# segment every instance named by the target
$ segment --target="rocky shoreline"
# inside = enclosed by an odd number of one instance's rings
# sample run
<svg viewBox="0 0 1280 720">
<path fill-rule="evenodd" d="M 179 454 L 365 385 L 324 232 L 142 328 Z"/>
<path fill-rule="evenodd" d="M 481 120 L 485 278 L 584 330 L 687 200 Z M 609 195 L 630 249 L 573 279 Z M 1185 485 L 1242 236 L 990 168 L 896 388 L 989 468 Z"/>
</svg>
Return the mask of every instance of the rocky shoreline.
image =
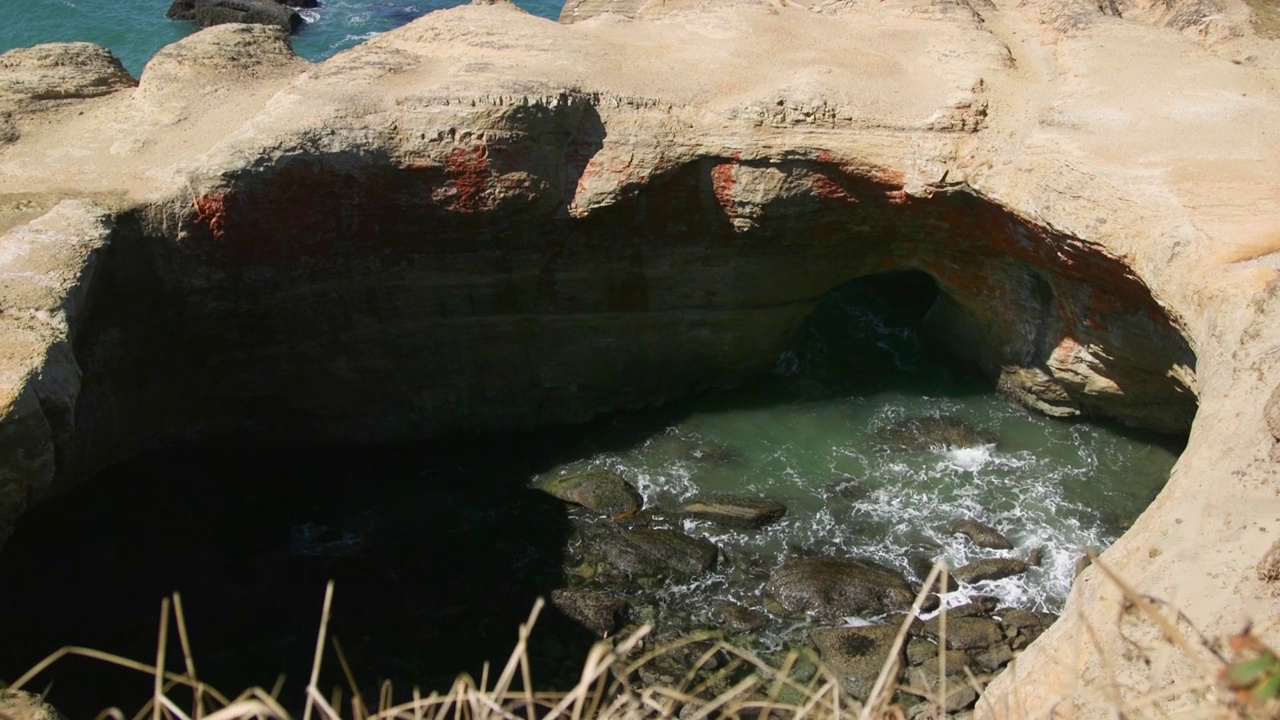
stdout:
<svg viewBox="0 0 1280 720">
<path fill-rule="evenodd" d="M 693 499 L 672 512 L 643 507 L 642 493 L 618 474 L 602 467 L 568 467 L 536 477 L 531 485 L 571 505 L 572 532 L 564 562 L 568 586 L 551 592 L 552 606 L 600 638 L 629 637 L 644 623 L 655 627 L 648 649 L 700 637 L 695 646 L 706 651 L 714 640 L 724 640 L 780 668 L 788 654 L 810 652 L 827 664 L 852 698 L 865 701 L 933 564 L 933 557 L 918 557 L 914 583 L 899 572 L 869 561 L 792 547 L 782 559 L 731 551 L 686 531 L 680 521 L 688 517 L 749 534 L 780 520 L 788 509 L 780 502 L 753 497 L 719 495 Z M 950 594 L 945 647 L 949 692 L 948 712 L 970 710 L 979 698 L 965 676 L 968 671 L 984 686 L 1058 618 L 1055 614 L 1003 606 L 972 588 L 975 583 L 1026 573 L 1029 562 L 1011 557 L 978 559 L 956 569 L 923 595 L 921 608 L 931 620 L 913 620 L 893 679 L 914 688 L 930 688 L 939 681 L 940 597 L 944 581 Z M 997 442 L 995 437 L 951 416 L 900 420 L 880 432 L 889 447 L 923 450 Z M 664 656 L 631 681 L 635 687 L 675 687 L 691 663 Z M 971 518 L 960 518 L 950 531 L 988 549 L 1013 550 L 1013 544 L 995 529 Z M 702 664 L 686 685 L 705 688 L 708 700 L 729 688 L 737 678 L 720 672 L 720 662 Z M 704 441 L 688 454 L 708 463 L 722 462 L 735 454 L 728 448 Z M 728 572 L 729 583 L 707 593 L 705 578 L 714 567 Z M 904 693 L 895 700 L 921 713 L 927 708 L 921 698 Z M 714 599 L 725 594 L 743 599 L 743 603 Z M 688 587 L 671 597 L 670 585 Z"/>
</svg>

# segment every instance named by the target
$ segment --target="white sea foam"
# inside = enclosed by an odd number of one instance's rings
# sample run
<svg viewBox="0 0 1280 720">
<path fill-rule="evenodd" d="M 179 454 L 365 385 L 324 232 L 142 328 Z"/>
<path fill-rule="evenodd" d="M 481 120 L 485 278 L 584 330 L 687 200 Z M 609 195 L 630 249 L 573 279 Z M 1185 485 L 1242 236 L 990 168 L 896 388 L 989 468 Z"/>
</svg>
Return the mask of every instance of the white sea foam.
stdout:
<svg viewBox="0 0 1280 720">
<path fill-rule="evenodd" d="M 952 448 L 943 451 L 944 463 L 952 468 L 964 471 L 973 471 L 981 468 L 991 460 L 995 449 L 995 444 L 972 447 Z"/>
</svg>

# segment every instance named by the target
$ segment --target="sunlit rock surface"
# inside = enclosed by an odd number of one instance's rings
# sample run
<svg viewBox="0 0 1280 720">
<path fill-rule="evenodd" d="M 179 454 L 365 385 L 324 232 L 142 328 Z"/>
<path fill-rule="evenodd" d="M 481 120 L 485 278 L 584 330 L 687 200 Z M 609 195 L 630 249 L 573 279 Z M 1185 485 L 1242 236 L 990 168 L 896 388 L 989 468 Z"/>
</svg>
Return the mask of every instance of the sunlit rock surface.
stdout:
<svg viewBox="0 0 1280 720">
<path fill-rule="evenodd" d="M 1277 381 L 1276 271 L 1280 234 L 1280 56 L 1242 4 L 948 3 L 888 2 L 607 4 L 570 24 L 549 23 L 501 3 L 437 12 L 316 66 L 288 57 L 280 30 L 234 25 L 209 28 L 159 53 L 135 88 L 78 46 L 0 56 L 0 106 L 0 537 L 27 505 L 108 463 L 170 438 L 228 437 L 399 440 L 443 433 L 573 421 L 746 381 L 768 370 L 822 295 L 853 277 L 907 267 L 931 273 L 945 293 L 932 319 L 1013 401 L 1056 416 L 1100 416 L 1192 436 L 1167 489 L 1101 561 L 1144 592 L 1177 604 L 1205 633 L 1222 634 L 1268 614 L 1274 589 L 1253 570 L 1280 526 L 1265 403 Z M 1083 574 L 1065 614 L 984 696 L 984 713 L 1022 715 L 1061 701 L 1091 715 L 1117 682 L 1125 698 L 1195 673 L 1175 652 L 1158 680 L 1143 659 L 1121 653 L 1121 632 L 1158 637 L 1149 627 L 1116 628 L 1117 592 L 1096 565 Z M 1036 694 L 1010 692 L 1016 676 L 1035 678 Z M 74 89 L 45 98 L 31 83 Z"/>
</svg>

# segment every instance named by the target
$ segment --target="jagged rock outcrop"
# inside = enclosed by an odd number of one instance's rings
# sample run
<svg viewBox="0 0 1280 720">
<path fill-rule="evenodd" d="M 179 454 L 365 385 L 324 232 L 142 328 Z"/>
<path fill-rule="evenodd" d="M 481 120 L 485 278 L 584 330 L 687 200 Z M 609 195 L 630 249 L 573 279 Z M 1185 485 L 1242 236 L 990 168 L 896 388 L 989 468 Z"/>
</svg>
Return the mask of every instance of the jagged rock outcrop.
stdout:
<svg viewBox="0 0 1280 720">
<path fill-rule="evenodd" d="M 102 256 L 110 242 L 112 223 L 107 212 L 87 201 L 66 200 L 41 217 L 5 235 L 0 246 L 0 290 L 5 300 L 0 319 L 0 335 L 3 339 L 3 364 L 0 368 L 0 404 L 5 410 L 0 427 L 0 544 L 9 537 L 14 518 L 52 487 L 60 457 L 74 444 L 76 405 L 81 390 L 82 370 L 73 348 L 94 302 L 94 286 Z"/>
<path fill-rule="evenodd" d="M 193 21 L 202 28 L 221 24 L 236 23 L 259 24 L 279 28 L 287 32 L 295 32 L 302 23 L 302 18 L 292 8 L 306 8 L 318 6 L 317 0 L 292 0 L 288 2 L 280 0 L 175 0 L 166 13 L 167 17 L 177 20 Z"/>
<path fill-rule="evenodd" d="M 0 528 L 53 487 L 69 487 L 103 464 L 173 438 L 400 440 L 447 432 L 566 422 L 746 380 L 767 371 L 798 325 L 828 290 L 858 276 L 908 267 L 932 274 L 945 295 L 933 317 L 1010 398 L 1051 415 L 1111 417 L 1139 426 L 1192 432 L 1170 484 L 1129 532 L 1080 577 L 1066 613 L 986 693 L 979 712 L 1033 714 L 1055 704 L 1089 716 L 1116 697 L 1146 696 L 1156 666 L 1162 688 L 1194 674 L 1174 653 L 1152 664 L 1121 649 L 1160 635 L 1122 607 L 1102 565 L 1151 595 L 1172 601 L 1208 635 L 1235 632 L 1236 618 L 1269 614 L 1270 589 L 1255 571 L 1275 532 L 1274 447 L 1263 408 L 1280 379 L 1280 233 L 1280 50 L 1253 31 L 1248 8 L 1231 0 L 1207 16 L 1193 7 L 1045 0 L 1023 3 L 687 2 L 645 5 L 633 21 L 604 16 L 564 25 L 530 17 L 502 3 L 437 12 L 314 67 L 286 57 L 279 29 L 211 27 L 167 49 L 145 70 L 140 86 L 72 60 L 73 48 L 43 47 L 50 60 L 0 59 L 0 89 L 42 74 L 79 90 L 48 101 L 42 91 L 0 92 L 0 301 Z M 1035 696 L 1009 692 L 1021 677 L 1035 680 Z M 1280 645 L 1280 630 L 1263 629 L 1262 640 Z M 1188 577 L 1214 579 L 1186 593 Z"/>
</svg>

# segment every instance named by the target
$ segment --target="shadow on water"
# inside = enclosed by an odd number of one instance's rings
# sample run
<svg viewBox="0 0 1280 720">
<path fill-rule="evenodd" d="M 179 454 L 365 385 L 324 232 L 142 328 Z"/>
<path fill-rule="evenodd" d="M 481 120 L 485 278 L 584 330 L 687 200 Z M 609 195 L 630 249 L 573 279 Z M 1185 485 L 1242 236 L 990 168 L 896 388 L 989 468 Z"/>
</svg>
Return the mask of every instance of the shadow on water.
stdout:
<svg viewBox="0 0 1280 720">
<path fill-rule="evenodd" d="M 369 684 L 389 678 L 405 693 L 413 686 L 445 688 L 461 670 L 478 675 L 485 660 L 502 666 L 536 598 L 563 584 L 560 557 L 569 528 L 562 503 L 524 487 L 530 475 L 559 460 L 545 434 L 455 439 L 410 449 L 343 447 L 170 450 L 110 468 L 78 491 L 42 504 L 27 515 L 0 557 L 0 677 L 11 680 L 61 645 L 82 645 L 149 662 L 154 658 L 160 599 L 175 590 L 182 594 L 200 678 L 233 694 L 253 684 L 270 688 L 280 673 L 287 674 L 284 698 L 299 702 L 308 675 L 326 580 L 337 581 L 332 627 L 360 680 Z M 50 700 L 71 717 L 91 717 L 108 704 L 132 711 L 150 694 L 149 678 L 74 657 L 32 685 L 54 682 Z M 534 649 L 536 669 L 580 666 L 580 658 L 595 637 L 552 616 Z M 345 685 L 331 656 L 321 686 Z M 553 672 L 534 678 L 537 685 L 559 684 Z"/>
</svg>

